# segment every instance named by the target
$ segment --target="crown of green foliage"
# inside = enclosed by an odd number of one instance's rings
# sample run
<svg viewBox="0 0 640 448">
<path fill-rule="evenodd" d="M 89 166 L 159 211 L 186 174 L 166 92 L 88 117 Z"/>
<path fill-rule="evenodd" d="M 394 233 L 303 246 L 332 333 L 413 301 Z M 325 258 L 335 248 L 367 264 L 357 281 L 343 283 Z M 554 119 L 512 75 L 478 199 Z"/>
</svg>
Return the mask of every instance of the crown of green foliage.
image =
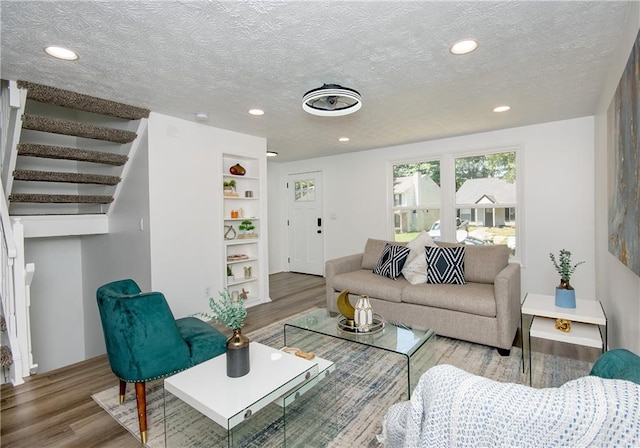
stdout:
<svg viewBox="0 0 640 448">
<path fill-rule="evenodd" d="M 556 270 L 560 275 L 562 280 L 569 282 L 571 276 L 575 271 L 578 266 L 585 263 L 585 261 L 581 261 L 572 265 L 571 262 L 571 252 L 564 249 L 560 249 L 558 260 L 557 261 L 554 254 L 550 252 L 550 258 L 554 265 Z"/>
<path fill-rule="evenodd" d="M 244 324 L 244 320 L 247 316 L 247 312 L 242 299 L 232 300 L 231 295 L 228 289 L 225 289 L 219 293 L 221 300 L 217 301 L 212 296 L 209 300 L 209 306 L 211 310 L 211 313 L 200 312 L 196 314 L 223 324 L 233 330 L 240 329 Z"/>
</svg>

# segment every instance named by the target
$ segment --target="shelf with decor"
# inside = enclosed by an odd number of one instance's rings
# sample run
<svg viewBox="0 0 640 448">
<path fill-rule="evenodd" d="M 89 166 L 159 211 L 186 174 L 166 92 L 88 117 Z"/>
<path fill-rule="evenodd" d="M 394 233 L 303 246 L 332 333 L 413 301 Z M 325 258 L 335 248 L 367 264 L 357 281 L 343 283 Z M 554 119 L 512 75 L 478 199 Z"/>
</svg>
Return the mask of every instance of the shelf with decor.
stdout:
<svg viewBox="0 0 640 448">
<path fill-rule="evenodd" d="M 260 160 L 257 158 L 225 153 L 222 157 L 222 213 L 224 260 L 228 274 L 231 270 L 231 276 L 225 276 L 224 285 L 232 292 L 248 292 L 247 307 L 268 301 L 268 294 L 264 240 L 261 236 L 261 220 L 264 209 L 261 198 L 261 185 L 265 184 L 262 178 Z"/>
</svg>

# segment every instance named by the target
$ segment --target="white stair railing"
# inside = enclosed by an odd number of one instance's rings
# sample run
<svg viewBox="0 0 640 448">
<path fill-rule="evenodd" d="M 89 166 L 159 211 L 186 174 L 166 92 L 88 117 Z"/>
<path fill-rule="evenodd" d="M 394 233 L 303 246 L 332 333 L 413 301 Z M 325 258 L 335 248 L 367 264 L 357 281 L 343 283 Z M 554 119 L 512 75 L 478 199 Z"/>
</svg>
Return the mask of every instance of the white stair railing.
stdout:
<svg viewBox="0 0 640 448">
<path fill-rule="evenodd" d="M 17 148 L 20 138 L 22 126 L 22 117 L 25 108 L 27 92 L 26 89 L 19 89 L 16 81 L 3 81 L 1 88 L 1 99 L 0 103 L 2 120 L 1 125 L 1 135 L 0 142 L 1 144 L 0 159 L 2 183 L 4 188 L 4 192 L 3 196 L 6 198 L 11 194 L 13 185 L 13 172 L 15 168 L 17 156 Z"/>
<path fill-rule="evenodd" d="M 19 219 L 15 219 L 11 224 L 8 212 L 8 206 L 2 185 L 0 182 L 0 229 L 2 233 L 0 240 L 2 248 L 0 255 L 1 260 L 1 285 L 0 289 L 2 305 L 2 310 L 5 316 L 9 346 L 12 353 L 13 362 L 9 367 L 9 381 L 14 385 L 24 384 L 24 379 L 38 368 L 33 362 L 31 346 L 29 302 L 29 288 L 36 268 L 32 262 L 26 266 L 24 256 L 24 233 L 23 226 Z"/>
</svg>

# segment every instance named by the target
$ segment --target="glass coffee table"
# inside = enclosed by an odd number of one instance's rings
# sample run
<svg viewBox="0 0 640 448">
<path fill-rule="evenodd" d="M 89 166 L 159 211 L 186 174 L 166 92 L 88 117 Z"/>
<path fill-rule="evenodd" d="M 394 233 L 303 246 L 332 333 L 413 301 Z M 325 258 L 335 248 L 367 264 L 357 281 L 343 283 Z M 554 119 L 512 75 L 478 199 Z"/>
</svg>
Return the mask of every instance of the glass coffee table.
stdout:
<svg viewBox="0 0 640 448">
<path fill-rule="evenodd" d="M 345 331 L 338 325 L 342 320 L 342 315 L 331 316 L 327 309 L 321 308 L 286 322 L 284 326 L 284 335 L 285 345 L 300 348 L 307 351 L 315 350 L 322 339 L 326 338 L 340 340 L 362 345 L 386 352 L 401 358 L 406 362 L 407 380 L 407 400 L 417 384 L 422 374 L 429 368 L 435 365 L 435 333 L 430 329 L 413 327 L 391 322 L 384 322 L 383 328 L 371 333 L 357 333 Z"/>
</svg>

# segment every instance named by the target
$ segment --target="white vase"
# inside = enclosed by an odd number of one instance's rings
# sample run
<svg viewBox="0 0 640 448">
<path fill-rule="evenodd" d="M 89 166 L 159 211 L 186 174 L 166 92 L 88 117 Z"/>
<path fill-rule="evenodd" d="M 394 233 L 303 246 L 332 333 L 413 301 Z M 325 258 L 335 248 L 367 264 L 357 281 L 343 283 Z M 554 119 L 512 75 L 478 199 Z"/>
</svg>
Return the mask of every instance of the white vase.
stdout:
<svg viewBox="0 0 640 448">
<path fill-rule="evenodd" d="M 366 332 L 370 331 L 371 327 L 373 323 L 373 314 L 371 305 L 368 296 L 360 296 L 355 306 L 354 318 L 356 327 L 359 331 Z"/>
</svg>

